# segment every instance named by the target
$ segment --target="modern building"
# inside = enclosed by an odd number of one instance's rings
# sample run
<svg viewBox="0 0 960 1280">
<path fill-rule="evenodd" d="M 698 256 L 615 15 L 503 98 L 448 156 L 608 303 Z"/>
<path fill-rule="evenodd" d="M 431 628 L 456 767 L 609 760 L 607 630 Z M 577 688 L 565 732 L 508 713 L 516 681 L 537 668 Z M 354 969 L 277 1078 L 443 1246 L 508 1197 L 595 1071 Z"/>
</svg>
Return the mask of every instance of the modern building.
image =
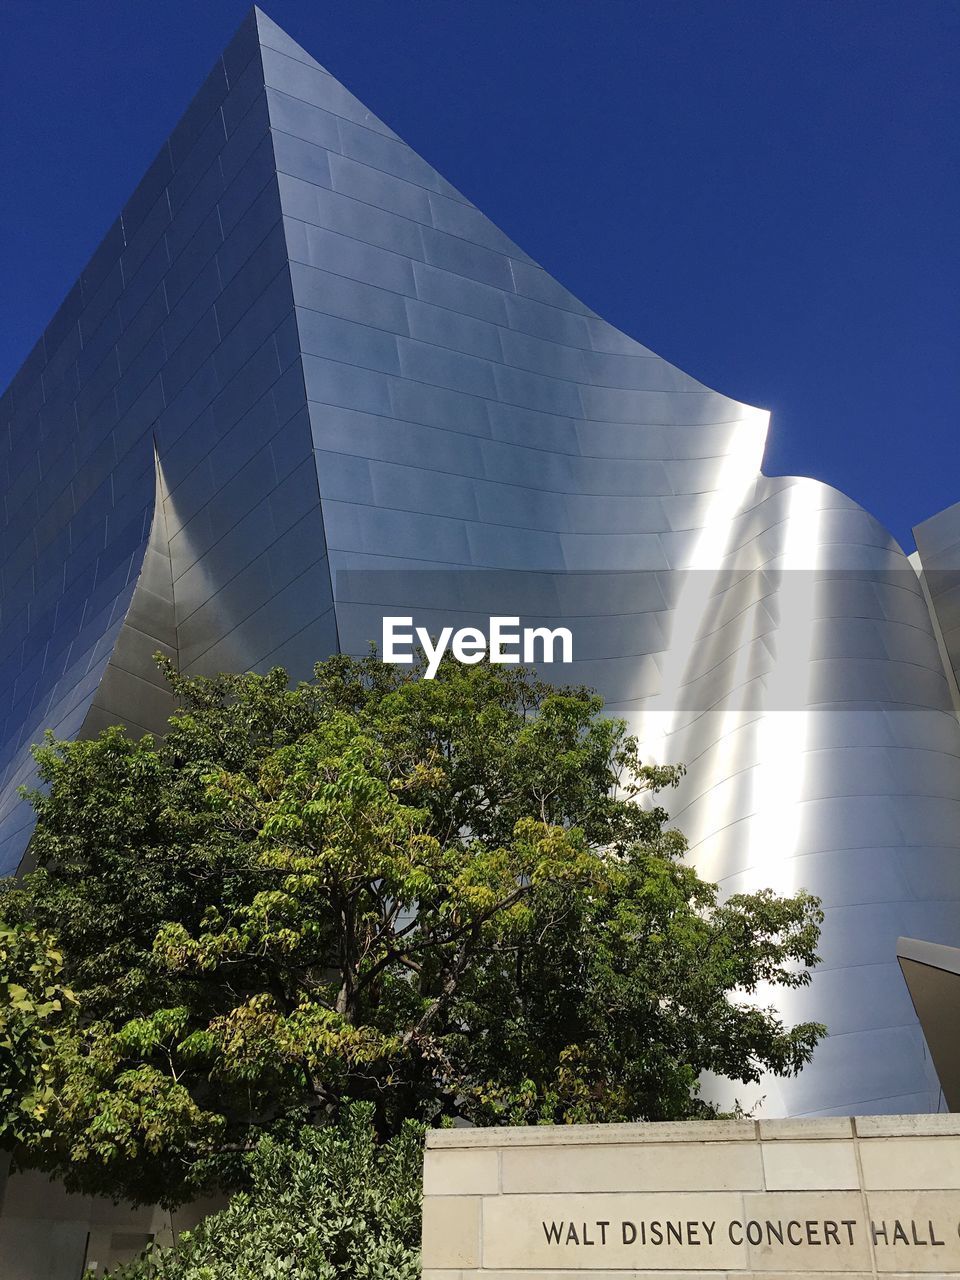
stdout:
<svg viewBox="0 0 960 1280">
<path fill-rule="evenodd" d="M 466 622 L 495 613 L 571 625 L 576 646 L 564 676 L 595 685 L 638 733 L 650 758 L 685 761 L 689 771 L 673 805 L 699 871 L 728 891 L 809 888 L 826 907 L 821 966 L 810 989 L 777 996 L 785 1017 L 824 1020 L 831 1034 L 799 1079 L 763 1085 L 766 1114 L 810 1115 L 937 1110 L 943 1100 L 895 953 L 898 935 L 960 945 L 960 586 L 960 506 L 918 526 L 915 564 L 874 518 L 843 494 L 810 479 L 762 474 L 768 413 L 708 389 L 592 313 L 512 242 L 264 14 L 254 9 L 225 51 L 1 400 L 3 515 L 0 657 L 0 860 L 15 871 L 30 834 L 30 811 L 16 791 L 31 775 L 30 747 L 47 727 L 71 737 L 123 721 L 135 732 L 161 729 L 172 704 L 150 656 L 159 648 L 189 673 L 284 666 L 297 678 L 332 651 L 364 652 L 387 614 Z"/>
</svg>

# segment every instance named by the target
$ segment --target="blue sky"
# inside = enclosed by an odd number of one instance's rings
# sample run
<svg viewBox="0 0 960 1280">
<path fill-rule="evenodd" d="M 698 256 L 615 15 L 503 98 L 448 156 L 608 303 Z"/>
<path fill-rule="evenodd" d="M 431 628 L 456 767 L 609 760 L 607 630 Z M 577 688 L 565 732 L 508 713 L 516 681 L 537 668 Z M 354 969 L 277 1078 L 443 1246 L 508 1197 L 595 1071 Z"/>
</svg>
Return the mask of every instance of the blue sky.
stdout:
<svg viewBox="0 0 960 1280">
<path fill-rule="evenodd" d="M 605 317 L 707 384 L 774 412 L 765 471 L 816 476 L 851 494 L 911 547 L 910 525 L 960 499 L 960 249 L 960 4 L 933 0 L 266 0 L 262 7 L 547 269 Z M 8 382 L 245 12 L 244 0 L 96 0 L 7 0 L 0 46 L 0 307 L 0 387 Z"/>
</svg>

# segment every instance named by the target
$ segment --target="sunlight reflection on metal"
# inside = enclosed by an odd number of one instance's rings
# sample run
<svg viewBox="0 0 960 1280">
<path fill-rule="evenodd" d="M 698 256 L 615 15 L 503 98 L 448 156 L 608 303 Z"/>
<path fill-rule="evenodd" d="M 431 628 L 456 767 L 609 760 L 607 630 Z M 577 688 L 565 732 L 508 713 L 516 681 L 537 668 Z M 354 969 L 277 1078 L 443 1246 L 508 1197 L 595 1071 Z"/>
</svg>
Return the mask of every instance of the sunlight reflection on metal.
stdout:
<svg viewBox="0 0 960 1280">
<path fill-rule="evenodd" d="M 808 683 L 815 628 L 815 599 L 819 549 L 819 493 L 815 482 L 798 483 L 791 492 L 789 516 L 781 564 L 783 585 L 780 592 L 776 652 L 771 670 L 765 678 L 770 708 L 759 722 L 753 804 L 756 817 L 750 830 L 749 877 L 753 891 L 767 886 L 783 894 L 797 891 L 795 856 L 799 833 L 798 806 L 803 798 L 810 710 L 783 710 Z"/>
</svg>

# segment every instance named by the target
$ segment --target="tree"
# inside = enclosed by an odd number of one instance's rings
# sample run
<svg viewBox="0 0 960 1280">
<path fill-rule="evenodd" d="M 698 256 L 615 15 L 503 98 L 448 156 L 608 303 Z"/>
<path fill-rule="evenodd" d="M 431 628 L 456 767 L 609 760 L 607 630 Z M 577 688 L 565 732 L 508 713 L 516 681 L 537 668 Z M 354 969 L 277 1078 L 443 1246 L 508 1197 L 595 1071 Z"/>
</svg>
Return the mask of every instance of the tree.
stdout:
<svg viewBox="0 0 960 1280">
<path fill-rule="evenodd" d="M 47 1168 L 75 1187 L 171 1204 L 211 1186 L 243 1182 L 243 1157 L 265 1132 L 283 1135 L 337 1115 L 351 1099 L 371 1103 L 381 1135 L 395 1133 L 408 1116 L 433 1124 L 454 1116 L 477 1124 L 672 1119 L 712 1114 L 696 1087 L 704 1070 L 748 1082 L 766 1072 L 795 1073 L 810 1057 L 823 1029 L 812 1023 L 788 1028 L 774 1011 L 749 1000 L 760 987 L 808 983 L 822 915 L 810 896 L 738 895 L 724 901 L 681 860 L 686 846 L 655 797 L 680 779 L 681 768 L 643 766 L 622 722 L 601 716 L 601 700 L 587 689 L 556 690 L 516 667 L 446 663 L 430 682 L 371 658 L 336 657 L 317 666 L 315 679 L 289 689 L 285 672 L 201 679 L 166 673 L 182 705 L 160 743 L 109 730 L 90 742 L 48 742 L 36 751 L 43 788 L 36 793 L 35 871 L 0 892 L 0 916 L 10 927 L 56 933 L 76 1003 L 59 1018 L 47 1060 L 54 1097 L 41 1131 L 17 1136 L 17 1159 Z"/>
<path fill-rule="evenodd" d="M 151 1249 L 139 1260 L 110 1272 L 111 1280 L 337 1280 L 420 1280 L 420 1214 L 423 1128 L 409 1121 L 387 1142 L 378 1143 L 367 1103 L 347 1106 L 336 1124 L 304 1128 L 291 1143 L 264 1135 L 244 1161 L 249 1188 L 234 1196 L 226 1208 L 206 1218 L 195 1230 L 182 1234 L 173 1248 Z"/>
<path fill-rule="evenodd" d="M 14 1140 L 46 1133 L 44 1119 L 53 1101 L 51 1056 L 54 1048 L 54 1030 L 66 1006 L 73 1001 L 73 995 L 61 982 L 63 962 L 51 935 L 28 924 L 13 928 L 0 920 L 0 1133 Z"/>
</svg>

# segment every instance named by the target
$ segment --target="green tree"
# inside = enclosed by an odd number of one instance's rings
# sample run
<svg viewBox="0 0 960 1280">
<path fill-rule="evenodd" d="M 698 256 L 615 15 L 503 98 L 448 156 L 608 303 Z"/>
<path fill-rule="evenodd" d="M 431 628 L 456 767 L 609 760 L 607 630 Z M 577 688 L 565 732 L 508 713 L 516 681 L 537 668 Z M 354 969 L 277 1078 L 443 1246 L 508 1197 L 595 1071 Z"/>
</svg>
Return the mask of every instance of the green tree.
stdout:
<svg viewBox="0 0 960 1280">
<path fill-rule="evenodd" d="M 64 1020 L 64 1012 L 73 1002 L 73 995 L 61 982 L 63 959 L 50 934 L 29 924 L 12 927 L 0 919 L 0 1132 L 11 1142 L 48 1134 L 45 1119 L 54 1100 L 52 1060 L 56 1030 Z"/>
<path fill-rule="evenodd" d="M 233 1197 L 228 1206 L 180 1237 L 173 1248 L 151 1249 L 142 1259 L 110 1272 L 111 1280 L 344 1280 L 419 1280 L 420 1210 L 422 1167 L 422 1128 L 408 1121 L 392 1139 L 378 1144 L 367 1104 L 354 1104 L 344 1109 L 338 1124 L 303 1129 L 292 1143 L 264 1135 L 244 1161 L 249 1188 Z"/>
<path fill-rule="evenodd" d="M 696 1086 L 704 1070 L 742 1081 L 795 1072 L 808 1060 L 823 1029 L 811 1023 L 790 1027 L 754 998 L 759 988 L 808 983 L 822 916 L 810 896 L 738 895 L 724 901 L 681 860 L 686 845 L 655 796 L 678 782 L 679 767 L 643 767 L 621 721 L 602 717 L 599 697 L 585 689 L 556 690 L 515 667 L 446 663 L 432 682 L 377 662 L 337 657 L 317 666 L 315 679 L 289 689 L 285 672 L 191 680 L 167 671 L 181 705 L 164 740 L 131 742 L 117 729 L 86 742 L 48 742 L 36 752 L 43 786 L 36 795 L 35 871 L 0 892 L 0 915 L 11 928 L 56 932 L 77 1006 L 56 1027 L 47 1059 L 53 1098 L 41 1128 L 15 1136 L 17 1158 L 49 1169 L 75 1187 L 171 1204 L 212 1185 L 243 1182 L 243 1157 L 265 1132 L 290 1135 L 305 1122 L 324 1122 L 352 1099 L 370 1102 L 381 1134 L 395 1133 L 407 1116 L 432 1124 L 456 1116 L 477 1124 L 672 1119 L 711 1114 Z"/>
</svg>

